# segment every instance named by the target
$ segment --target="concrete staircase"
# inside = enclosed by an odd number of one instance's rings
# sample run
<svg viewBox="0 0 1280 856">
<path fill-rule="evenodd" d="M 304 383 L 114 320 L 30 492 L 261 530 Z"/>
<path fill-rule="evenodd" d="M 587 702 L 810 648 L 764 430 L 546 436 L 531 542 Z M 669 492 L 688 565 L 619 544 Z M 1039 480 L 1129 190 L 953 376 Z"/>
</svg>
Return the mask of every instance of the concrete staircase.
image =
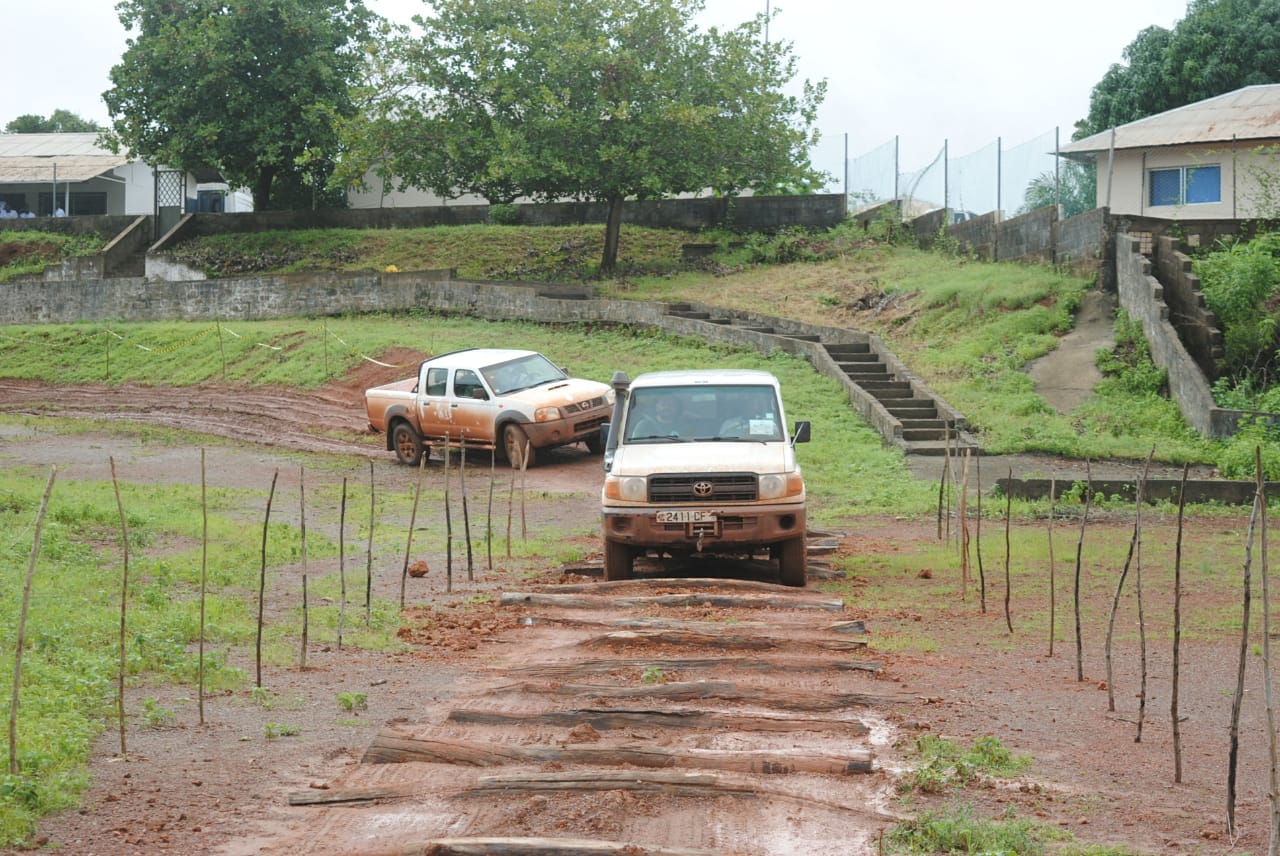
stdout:
<svg viewBox="0 0 1280 856">
<path fill-rule="evenodd" d="M 896 357 L 888 360 L 867 341 L 825 341 L 823 334 L 779 329 L 757 319 L 737 319 L 732 312 L 708 307 L 697 308 L 687 303 L 671 303 L 666 308 L 667 316 L 715 325 L 722 328 L 816 344 L 828 359 L 816 358 L 804 348 L 786 348 L 791 352 L 803 352 L 819 371 L 824 371 L 824 364 L 833 365 L 842 382 L 853 385 L 875 401 L 868 405 L 879 417 L 867 419 L 890 444 L 902 447 L 907 454 L 932 456 L 978 449 L 976 441 L 959 423 L 951 409 L 944 406 L 921 384 L 895 369 Z M 794 323 L 778 322 L 794 328 Z"/>
</svg>

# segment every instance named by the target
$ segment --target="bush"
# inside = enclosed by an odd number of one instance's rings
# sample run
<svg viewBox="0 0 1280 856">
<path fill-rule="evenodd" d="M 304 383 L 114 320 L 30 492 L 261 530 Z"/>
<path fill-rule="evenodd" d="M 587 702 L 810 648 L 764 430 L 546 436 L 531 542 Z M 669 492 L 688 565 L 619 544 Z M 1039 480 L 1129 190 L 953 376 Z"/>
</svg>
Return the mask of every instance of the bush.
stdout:
<svg viewBox="0 0 1280 856">
<path fill-rule="evenodd" d="M 513 204 L 504 203 L 490 205 L 488 214 L 490 222 L 497 225 L 516 225 L 520 223 L 521 219 L 521 213 L 519 207 Z"/>
</svg>

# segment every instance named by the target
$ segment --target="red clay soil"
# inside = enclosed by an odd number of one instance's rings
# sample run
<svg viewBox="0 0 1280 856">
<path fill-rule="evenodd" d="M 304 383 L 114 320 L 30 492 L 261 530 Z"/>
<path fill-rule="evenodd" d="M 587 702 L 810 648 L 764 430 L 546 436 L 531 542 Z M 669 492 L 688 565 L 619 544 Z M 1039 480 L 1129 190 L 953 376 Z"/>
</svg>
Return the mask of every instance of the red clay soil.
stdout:
<svg viewBox="0 0 1280 856">
<path fill-rule="evenodd" d="M 414 780 L 405 764 L 372 771 L 358 762 L 381 731 L 440 728 L 443 712 L 479 702 L 502 711 L 501 686 L 524 679 L 522 668 L 554 658 L 586 659 L 582 616 L 498 603 L 498 592 L 597 583 L 594 574 L 569 574 L 545 560 L 478 559 L 472 582 L 455 554 L 452 591 L 446 591 L 443 555 L 424 555 L 429 572 L 410 579 L 403 652 L 377 653 L 317 644 L 308 654 L 308 668 L 274 667 L 264 679 L 271 696 L 264 702 L 244 690 L 206 699 L 206 721 L 200 725 L 191 686 L 131 688 L 127 757 L 113 728 L 96 741 L 83 807 L 46 818 L 36 845 L 85 856 L 382 853 L 407 841 L 480 833 L 602 840 L 636 839 L 721 853 L 877 853 L 894 819 L 961 799 L 992 815 L 1008 812 L 1069 832 L 1077 841 L 1145 853 L 1262 853 L 1268 844 L 1267 745 L 1260 656 L 1250 653 L 1241 729 L 1236 838 L 1225 824 L 1229 711 L 1240 643 L 1233 632 L 1201 632 L 1184 645 L 1181 692 L 1183 782 L 1173 784 L 1170 644 L 1163 634 L 1151 640 L 1142 739 L 1136 743 L 1138 664 L 1130 645 L 1116 658 L 1116 712 L 1108 712 L 1101 641 L 1085 643 L 1083 680 L 1077 680 L 1074 646 L 1061 641 L 1051 658 L 1044 640 L 1008 632 L 997 580 L 985 614 L 970 597 L 940 609 L 875 611 L 850 598 L 840 618 L 865 620 L 870 645 L 858 655 L 879 664 L 878 671 L 847 675 L 825 671 L 778 673 L 777 691 L 800 695 L 858 690 L 884 699 L 855 715 L 872 730 L 853 742 L 832 733 L 801 738 L 704 736 L 698 749 L 769 749 L 797 753 L 864 746 L 874 753 L 876 772 L 858 781 L 810 775 L 784 801 L 613 790 L 484 799 L 441 797 L 439 793 L 490 770 L 447 772 L 428 764 Z M 407 373 L 375 367 L 305 398 L 276 390 L 209 386 L 193 389 L 59 387 L 0 380 L 0 411 L 193 427 L 234 441 L 208 449 L 210 484 L 264 489 L 264 473 L 279 468 L 282 491 L 296 488 L 297 452 L 339 452 L 372 458 L 380 490 L 404 489 L 412 480 L 362 423 L 359 390 Z M 0 468 L 57 464 L 66 478 L 109 478 L 108 457 L 116 458 L 124 480 L 142 483 L 199 480 L 199 466 L 191 448 L 162 446 L 107 432 L 68 438 L 41 434 L 38 419 L 0 435 Z M 955 793 L 899 796 L 895 789 L 916 736 L 928 733 L 964 740 L 990 734 L 1034 763 L 1015 780 L 979 781 Z M 556 452 L 527 474 L 529 534 L 595 544 L 582 525 L 598 516 L 599 460 L 576 447 Z M 786 609 L 718 610 L 708 607 L 649 607 L 645 616 L 807 638 L 825 621 Z M 933 522 L 857 518 L 840 538 L 838 553 L 861 556 L 898 554 L 937 540 Z M 291 795 L 414 783 L 430 792 L 420 800 L 394 796 L 353 807 L 289 805 Z M 581 745 L 599 737 L 589 730 L 512 724 L 491 738 L 492 743 Z M 1243 514 L 1195 522 L 1187 541 L 1225 530 L 1245 531 Z M 398 599 L 400 565 L 386 561 L 375 576 L 376 596 Z M 663 682 L 761 678 L 727 668 L 707 674 L 667 672 Z M 637 618 L 636 609 L 621 606 L 592 613 L 591 626 Z M 934 569 L 922 568 L 901 580 L 927 602 Z M 631 737 L 647 745 L 683 745 L 677 737 L 637 731 Z M 643 676 L 622 671 L 587 682 L 638 685 Z M 936 652 L 904 653 L 913 634 L 937 641 Z M 1216 596 L 1228 610 L 1234 596 L 1225 583 L 1217 596 L 1197 588 L 1202 609 Z M 144 702 L 174 714 L 172 721 L 147 721 Z M 368 709 L 345 710 L 339 700 L 364 694 Z M 367 479 L 368 462 L 334 465 Z M 1069 637 L 1065 604 L 1060 604 L 1059 638 Z M 857 591 L 871 603 L 876 594 L 865 581 Z M 650 646 L 644 656 L 674 656 L 672 651 Z M 387 362 L 411 362 L 420 355 L 405 353 Z M 531 769 L 552 774 L 554 763 Z"/>
</svg>

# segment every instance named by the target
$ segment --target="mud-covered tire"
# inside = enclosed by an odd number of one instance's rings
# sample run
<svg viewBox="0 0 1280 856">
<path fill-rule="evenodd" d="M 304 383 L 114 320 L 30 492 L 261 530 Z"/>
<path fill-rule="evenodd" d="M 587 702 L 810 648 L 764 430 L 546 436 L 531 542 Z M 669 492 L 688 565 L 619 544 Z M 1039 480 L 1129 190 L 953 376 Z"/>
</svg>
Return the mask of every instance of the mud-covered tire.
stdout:
<svg viewBox="0 0 1280 856">
<path fill-rule="evenodd" d="M 391 443 L 393 449 L 399 462 L 406 465 L 418 467 L 426 449 L 416 431 L 407 422 L 398 422 L 392 430 Z"/>
<path fill-rule="evenodd" d="M 521 467 L 522 458 L 527 451 L 528 460 L 525 464 L 526 468 L 534 466 L 536 459 L 536 451 L 528 442 L 527 434 L 518 424 L 510 423 L 503 428 L 502 437 L 503 441 L 502 446 L 505 457 L 512 467 L 517 469 Z"/>
<path fill-rule="evenodd" d="M 587 436 L 583 441 L 588 451 L 594 455 L 598 455 L 603 454 L 606 445 L 605 441 L 598 433 Z"/>
<path fill-rule="evenodd" d="M 780 582 L 784 585 L 803 588 L 806 584 L 807 570 L 807 544 L 804 536 L 775 545 L 771 551 L 778 562 Z"/>
<path fill-rule="evenodd" d="M 605 545 L 604 570 L 604 577 L 606 581 L 628 580 L 632 578 L 634 558 L 633 548 L 626 544 L 606 540 Z"/>
</svg>

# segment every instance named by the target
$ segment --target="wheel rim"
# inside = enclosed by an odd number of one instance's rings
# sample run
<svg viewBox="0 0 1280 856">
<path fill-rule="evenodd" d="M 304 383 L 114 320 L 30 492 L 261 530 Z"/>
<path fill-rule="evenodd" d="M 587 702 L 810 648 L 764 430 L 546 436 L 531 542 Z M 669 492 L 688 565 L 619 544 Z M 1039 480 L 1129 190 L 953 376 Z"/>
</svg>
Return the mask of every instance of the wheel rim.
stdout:
<svg viewBox="0 0 1280 856">
<path fill-rule="evenodd" d="M 525 436 L 522 430 L 514 426 L 509 426 L 504 432 L 505 444 L 508 461 L 515 466 L 520 466 L 524 454 Z"/>
<path fill-rule="evenodd" d="M 418 455 L 418 444 L 410 431 L 402 428 L 397 431 L 396 438 L 396 445 L 398 454 L 404 459 L 411 460 Z"/>
</svg>

